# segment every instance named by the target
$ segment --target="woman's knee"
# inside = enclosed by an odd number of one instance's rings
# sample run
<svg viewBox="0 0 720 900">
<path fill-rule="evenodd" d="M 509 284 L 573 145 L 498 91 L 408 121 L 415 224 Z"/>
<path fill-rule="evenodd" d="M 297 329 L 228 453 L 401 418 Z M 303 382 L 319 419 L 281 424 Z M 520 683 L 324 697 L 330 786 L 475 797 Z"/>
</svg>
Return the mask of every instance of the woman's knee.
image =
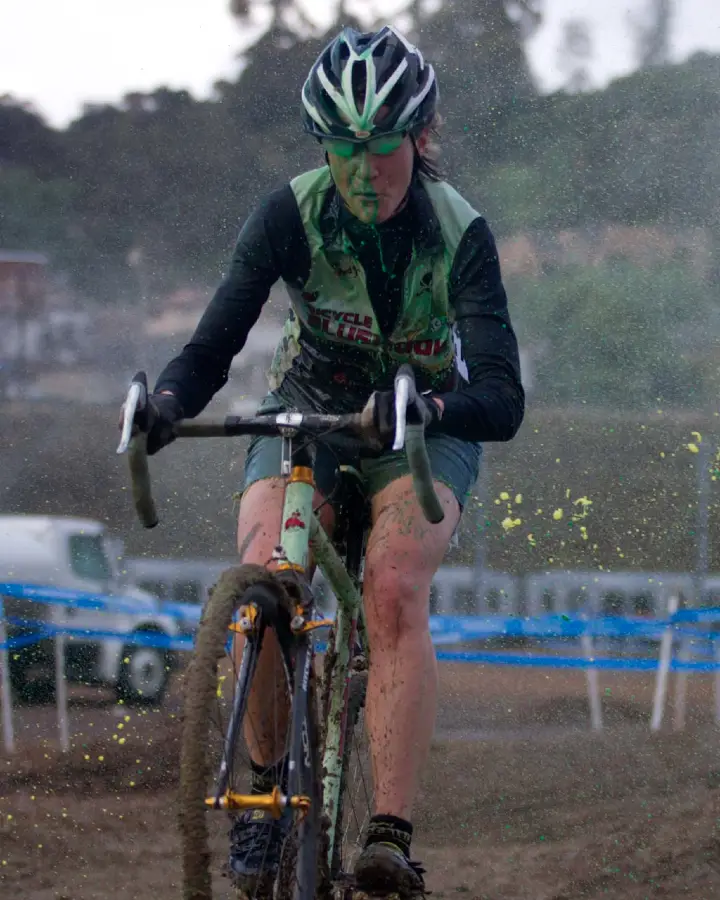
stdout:
<svg viewBox="0 0 720 900">
<path fill-rule="evenodd" d="M 427 633 L 429 624 L 429 601 L 432 573 L 427 572 L 420 561 L 417 565 L 405 564 L 390 554 L 380 554 L 366 564 L 364 586 L 366 617 L 372 645 L 396 646 L 400 641 L 414 635 L 423 636 Z"/>
<path fill-rule="evenodd" d="M 241 562 L 264 565 L 271 559 L 273 550 L 278 542 L 281 528 L 282 510 L 284 498 L 284 481 L 278 477 L 256 481 L 245 490 L 241 499 L 238 518 L 237 545 Z"/>
</svg>

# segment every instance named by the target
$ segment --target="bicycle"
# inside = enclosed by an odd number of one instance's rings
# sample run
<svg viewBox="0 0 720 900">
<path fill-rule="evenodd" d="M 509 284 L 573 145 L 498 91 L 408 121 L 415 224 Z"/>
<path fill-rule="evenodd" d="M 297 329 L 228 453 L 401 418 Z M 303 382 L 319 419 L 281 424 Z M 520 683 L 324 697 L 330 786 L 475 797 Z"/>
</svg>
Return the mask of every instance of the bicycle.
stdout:
<svg viewBox="0 0 720 900">
<path fill-rule="evenodd" d="M 342 466 L 335 531 L 332 542 L 320 524 L 312 504 L 314 488 L 310 442 L 294 447 L 293 442 L 304 436 L 313 442 L 343 432 L 367 437 L 360 414 L 338 415 L 287 413 L 177 423 L 176 437 L 229 437 L 260 434 L 282 436 L 281 476 L 286 480 L 281 531 L 273 556 L 274 571 L 245 563 L 224 572 L 211 592 L 198 628 L 194 653 L 185 677 L 185 704 L 181 747 L 179 816 L 183 861 L 183 892 L 186 900 L 212 900 L 212 879 L 206 810 L 270 810 L 275 818 L 291 815 L 293 828 L 284 845 L 279 871 L 272 888 L 276 900 L 312 900 L 316 897 L 352 896 L 352 851 L 347 844 L 355 830 L 357 850 L 372 810 L 368 790 L 362 822 L 358 818 L 349 784 L 352 749 L 364 732 L 360 719 L 364 707 L 369 651 L 361 598 L 362 570 L 370 513 L 356 470 Z M 241 728 L 266 629 L 273 628 L 282 656 L 289 710 L 289 733 L 286 737 L 287 789 L 277 783 L 267 795 L 240 793 L 232 784 Z M 401 365 L 395 376 L 396 433 L 393 450 L 405 449 L 419 503 L 428 521 L 438 523 L 445 517 L 433 485 L 422 425 L 406 423 L 406 412 L 416 393 L 412 368 Z M 150 529 L 159 523 L 150 485 L 145 433 L 132 426 L 137 412 L 147 408 L 147 382 L 143 372 L 134 377 L 127 397 L 119 453 L 128 452 L 134 504 L 142 524 Z M 215 748 L 211 732 L 213 700 L 220 697 L 218 665 L 234 632 L 246 638 L 238 670 L 234 672 L 234 689 L 229 719 L 221 731 L 220 762 L 208 794 L 209 754 Z M 337 598 L 335 618 L 319 618 L 308 572 L 310 551 Z M 319 630 L 330 628 L 321 676 L 318 672 L 316 636 Z M 364 784 L 367 752 L 358 750 L 358 772 Z"/>
</svg>

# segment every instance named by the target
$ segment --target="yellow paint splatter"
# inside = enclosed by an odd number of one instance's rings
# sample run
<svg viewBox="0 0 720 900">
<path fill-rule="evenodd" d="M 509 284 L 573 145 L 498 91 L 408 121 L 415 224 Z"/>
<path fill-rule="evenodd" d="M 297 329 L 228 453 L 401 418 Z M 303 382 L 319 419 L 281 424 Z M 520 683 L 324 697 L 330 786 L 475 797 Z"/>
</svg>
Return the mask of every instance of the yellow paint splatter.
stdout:
<svg viewBox="0 0 720 900">
<path fill-rule="evenodd" d="M 553 512 L 553 519 L 557 521 L 563 518 L 563 510 L 559 508 Z"/>
<path fill-rule="evenodd" d="M 689 451 L 694 454 L 695 454 L 699 453 L 699 449 L 696 443 L 688 443 L 686 446 Z"/>
<path fill-rule="evenodd" d="M 504 530 L 508 531 L 522 524 L 522 520 L 519 518 L 513 519 L 510 517 L 506 517 L 501 524 Z"/>
<path fill-rule="evenodd" d="M 523 499 L 522 494 L 518 493 L 515 497 L 514 500 L 515 504 L 519 505 L 520 504 L 521 504 Z"/>
<path fill-rule="evenodd" d="M 500 500 L 506 501 L 509 500 L 509 496 L 508 492 L 504 491 L 502 492 L 499 494 Z"/>
</svg>

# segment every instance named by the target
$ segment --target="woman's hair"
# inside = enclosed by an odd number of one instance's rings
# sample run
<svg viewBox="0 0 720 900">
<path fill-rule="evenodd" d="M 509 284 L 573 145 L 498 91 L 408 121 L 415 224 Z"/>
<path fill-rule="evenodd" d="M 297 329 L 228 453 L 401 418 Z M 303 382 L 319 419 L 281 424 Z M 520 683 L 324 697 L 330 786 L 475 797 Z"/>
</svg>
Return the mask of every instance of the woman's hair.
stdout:
<svg viewBox="0 0 720 900">
<path fill-rule="evenodd" d="M 443 121 L 440 114 L 436 112 L 428 127 L 428 139 L 422 154 L 418 149 L 416 142 L 416 137 L 419 133 L 411 135 L 415 149 L 414 175 L 421 175 L 431 181 L 443 181 L 443 175 L 440 160 L 441 151 L 440 142 L 440 131 Z"/>
</svg>

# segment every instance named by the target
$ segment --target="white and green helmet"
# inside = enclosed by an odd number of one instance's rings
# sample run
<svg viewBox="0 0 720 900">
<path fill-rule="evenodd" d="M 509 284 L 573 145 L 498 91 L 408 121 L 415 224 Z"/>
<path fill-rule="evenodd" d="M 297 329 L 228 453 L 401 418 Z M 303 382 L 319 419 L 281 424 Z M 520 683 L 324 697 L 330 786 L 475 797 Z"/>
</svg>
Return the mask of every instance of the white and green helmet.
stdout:
<svg viewBox="0 0 720 900">
<path fill-rule="evenodd" d="M 304 129 L 319 138 L 329 137 L 362 142 L 372 136 L 400 131 L 413 131 L 429 124 L 435 115 L 438 97 L 437 83 L 433 67 L 423 59 L 422 53 L 392 26 L 385 26 L 377 32 L 362 33 L 348 26 L 326 46 L 315 62 L 302 88 Z M 377 114 L 384 106 L 383 115 L 376 121 Z"/>
</svg>

